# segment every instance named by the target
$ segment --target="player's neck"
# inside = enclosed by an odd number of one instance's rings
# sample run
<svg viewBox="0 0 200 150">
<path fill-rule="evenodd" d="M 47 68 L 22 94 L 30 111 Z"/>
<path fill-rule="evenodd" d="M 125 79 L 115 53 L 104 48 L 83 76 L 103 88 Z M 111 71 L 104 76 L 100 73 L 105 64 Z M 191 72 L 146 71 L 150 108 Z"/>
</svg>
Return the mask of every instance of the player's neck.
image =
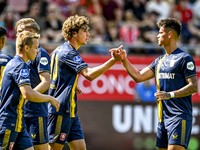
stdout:
<svg viewBox="0 0 200 150">
<path fill-rule="evenodd" d="M 177 49 L 179 47 L 175 44 L 177 43 L 175 43 L 165 46 L 164 47 L 167 55 L 171 54 L 171 53 Z"/>
<path fill-rule="evenodd" d="M 27 63 L 29 59 L 28 58 L 24 53 L 17 53 L 17 55 L 18 55 L 22 58 L 25 63 Z"/>
<path fill-rule="evenodd" d="M 77 51 L 80 46 L 76 40 L 76 39 L 72 37 L 72 38 L 70 41 L 69 39 L 69 43 L 76 49 Z"/>
</svg>

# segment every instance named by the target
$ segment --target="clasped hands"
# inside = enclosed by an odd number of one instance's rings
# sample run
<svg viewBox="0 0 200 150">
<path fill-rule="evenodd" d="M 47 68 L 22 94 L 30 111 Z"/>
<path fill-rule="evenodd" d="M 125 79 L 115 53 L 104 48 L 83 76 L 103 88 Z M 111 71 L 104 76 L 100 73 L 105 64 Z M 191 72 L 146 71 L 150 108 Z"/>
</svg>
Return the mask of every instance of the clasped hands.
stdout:
<svg viewBox="0 0 200 150">
<path fill-rule="evenodd" d="M 126 51 L 124 50 L 122 50 L 123 45 L 119 46 L 121 47 L 111 49 L 111 50 L 108 51 L 112 53 L 111 54 L 112 58 L 114 58 L 116 62 L 119 62 L 124 60 L 127 56 Z"/>
</svg>

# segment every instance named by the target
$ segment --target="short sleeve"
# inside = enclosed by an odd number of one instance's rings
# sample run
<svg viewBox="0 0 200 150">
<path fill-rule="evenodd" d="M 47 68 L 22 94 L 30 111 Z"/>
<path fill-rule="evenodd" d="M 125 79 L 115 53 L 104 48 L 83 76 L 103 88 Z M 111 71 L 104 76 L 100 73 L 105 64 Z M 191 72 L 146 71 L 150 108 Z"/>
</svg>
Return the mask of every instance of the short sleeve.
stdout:
<svg viewBox="0 0 200 150">
<path fill-rule="evenodd" d="M 156 64 L 156 60 L 154 60 L 148 67 L 155 73 Z"/>
<path fill-rule="evenodd" d="M 159 60 L 163 57 L 163 55 L 159 57 L 152 62 L 148 67 L 155 73 L 156 68 L 156 64 L 157 65 Z"/>
<path fill-rule="evenodd" d="M 12 73 L 12 76 L 16 83 L 17 83 L 18 87 L 20 87 L 24 85 L 31 85 L 30 80 L 30 76 L 29 69 L 26 63 L 22 63 L 16 67 L 14 71 L 14 73 Z"/>
<path fill-rule="evenodd" d="M 49 53 L 43 52 L 45 51 L 40 51 L 37 56 L 36 59 L 36 61 L 37 69 L 39 73 L 42 72 L 50 72 L 50 58 L 48 54 Z"/>
<path fill-rule="evenodd" d="M 183 73 L 185 77 L 185 78 L 189 78 L 197 75 L 196 70 L 195 62 L 191 56 L 189 55 L 185 55 L 187 56 L 183 57 L 182 61 L 180 65 L 181 65 L 181 70 Z"/>
<path fill-rule="evenodd" d="M 79 52 L 74 51 L 70 51 L 67 55 L 66 53 L 66 56 L 62 58 L 62 62 L 63 61 L 78 74 L 83 70 L 83 69 L 88 67 L 88 64 L 83 61 L 83 60 L 78 53 Z"/>
</svg>

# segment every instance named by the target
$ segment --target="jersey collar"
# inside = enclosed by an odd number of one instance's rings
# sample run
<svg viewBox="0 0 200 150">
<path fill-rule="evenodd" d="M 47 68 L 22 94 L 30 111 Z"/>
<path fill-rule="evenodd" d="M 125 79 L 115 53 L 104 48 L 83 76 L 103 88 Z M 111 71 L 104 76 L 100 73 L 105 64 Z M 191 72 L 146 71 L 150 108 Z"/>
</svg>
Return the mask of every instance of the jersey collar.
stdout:
<svg viewBox="0 0 200 150">
<path fill-rule="evenodd" d="M 67 42 L 69 46 L 75 50 L 76 50 L 73 45 L 68 42 L 70 41 Z"/>
<path fill-rule="evenodd" d="M 25 62 L 22 57 L 18 56 L 20 55 L 15 55 L 15 58 L 19 59 Z"/>
</svg>

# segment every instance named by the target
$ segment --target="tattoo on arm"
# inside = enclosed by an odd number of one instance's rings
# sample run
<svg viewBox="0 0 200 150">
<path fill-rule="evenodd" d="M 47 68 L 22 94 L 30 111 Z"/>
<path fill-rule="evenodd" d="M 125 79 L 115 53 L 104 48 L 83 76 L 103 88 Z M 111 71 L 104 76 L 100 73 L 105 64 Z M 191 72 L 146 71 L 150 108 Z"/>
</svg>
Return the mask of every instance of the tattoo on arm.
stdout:
<svg viewBox="0 0 200 150">
<path fill-rule="evenodd" d="M 197 92 L 198 90 L 198 85 L 197 76 L 195 76 L 187 79 L 186 80 L 186 81 L 188 84 L 182 88 L 176 91 L 175 92 L 176 97 L 175 95 L 175 97 L 179 98 L 177 97 L 183 97 L 188 96 L 192 94 Z"/>
</svg>

